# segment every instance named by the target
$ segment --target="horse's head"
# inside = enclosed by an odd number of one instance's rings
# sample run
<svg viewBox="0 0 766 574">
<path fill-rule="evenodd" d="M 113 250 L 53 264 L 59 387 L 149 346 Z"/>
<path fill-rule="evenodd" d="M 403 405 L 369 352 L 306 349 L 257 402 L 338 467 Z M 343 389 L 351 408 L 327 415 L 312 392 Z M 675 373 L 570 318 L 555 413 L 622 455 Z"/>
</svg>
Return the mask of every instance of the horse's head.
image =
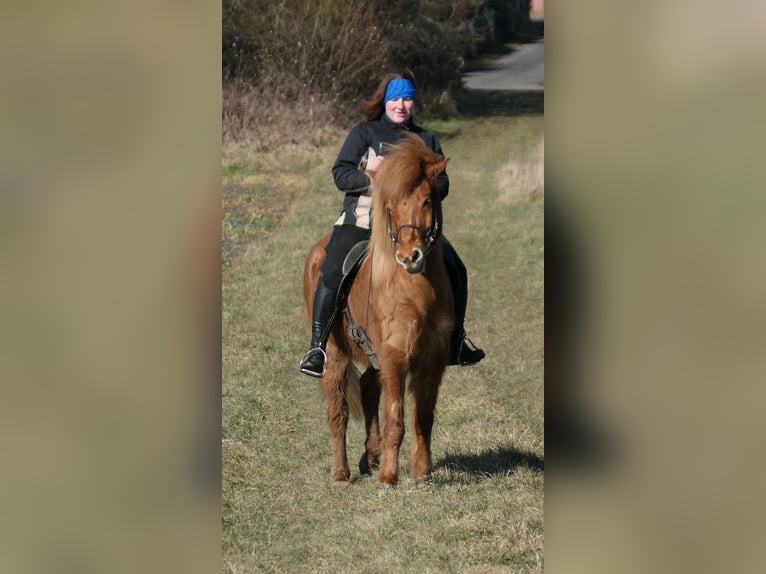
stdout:
<svg viewBox="0 0 766 574">
<path fill-rule="evenodd" d="M 409 134 L 403 143 L 391 147 L 373 180 L 373 233 L 380 239 L 384 233 L 388 243 L 393 246 L 395 261 L 409 273 L 419 273 L 425 270 L 426 257 L 441 233 L 441 207 L 440 198 L 434 187 L 435 179 L 449 161 L 426 147 L 418 136 Z"/>
</svg>

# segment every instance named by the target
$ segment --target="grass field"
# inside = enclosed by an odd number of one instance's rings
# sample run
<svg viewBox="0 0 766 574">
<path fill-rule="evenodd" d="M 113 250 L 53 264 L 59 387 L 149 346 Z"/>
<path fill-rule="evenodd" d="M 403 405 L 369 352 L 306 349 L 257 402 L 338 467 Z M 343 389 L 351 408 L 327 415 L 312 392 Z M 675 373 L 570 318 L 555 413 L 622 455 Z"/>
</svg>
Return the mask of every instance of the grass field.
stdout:
<svg viewBox="0 0 766 574">
<path fill-rule="evenodd" d="M 302 266 L 309 244 L 331 228 L 343 196 L 335 190 L 328 170 L 342 141 L 331 142 L 326 147 L 289 150 L 283 163 L 244 153 L 224 154 L 223 385 L 223 572 L 541 572 L 543 568 L 544 433 L 543 428 L 543 218 L 542 169 L 543 115 L 528 116 L 462 119 L 427 124 L 440 138 L 450 161 L 451 192 L 444 205 L 444 229 L 468 267 L 470 288 L 466 331 L 488 354 L 482 364 L 469 368 L 449 367 L 442 384 L 433 435 L 434 480 L 431 486 L 417 489 L 409 473 L 409 432 L 404 436 L 401 486 L 382 495 L 375 488 L 376 478 L 361 478 L 355 465 L 363 449 L 363 425 L 353 420 L 349 426 L 350 487 L 336 491 L 330 482 L 331 451 L 323 401 L 316 381 L 299 373 L 296 366 L 310 338 L 302 298 Z"/>
</svg>

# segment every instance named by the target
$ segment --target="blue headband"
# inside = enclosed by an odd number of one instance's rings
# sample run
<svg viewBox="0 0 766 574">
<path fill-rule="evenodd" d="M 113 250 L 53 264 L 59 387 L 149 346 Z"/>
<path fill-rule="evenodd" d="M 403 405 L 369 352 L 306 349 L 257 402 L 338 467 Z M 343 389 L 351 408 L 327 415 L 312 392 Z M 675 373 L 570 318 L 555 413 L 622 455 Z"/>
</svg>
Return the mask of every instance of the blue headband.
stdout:
<svg viewBox="0 0 766 574">
<path fill-rule="evenodd" d="M 408 79 L 400 78 L 396 78 L 389 82 L 386 88 L 384 99 L 384 104 L 390 100 L 409 97 L 414 100 L 416 96 L 416 89 L 414 83 Z"/>
</svg>

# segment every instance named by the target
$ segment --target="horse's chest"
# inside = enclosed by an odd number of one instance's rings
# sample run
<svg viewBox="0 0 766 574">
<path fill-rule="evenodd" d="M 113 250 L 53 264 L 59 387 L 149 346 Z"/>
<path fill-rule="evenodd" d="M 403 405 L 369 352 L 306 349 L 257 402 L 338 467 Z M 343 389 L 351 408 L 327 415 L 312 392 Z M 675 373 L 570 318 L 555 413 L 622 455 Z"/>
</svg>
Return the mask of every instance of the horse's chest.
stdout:
<svg viewBox="0 0 766 574">
<path fill-rule="evenodd" d="M 423 308 L 416 306 L 402 305 L 395 309 L 387 323 L 387 338 L 397 339 L 400 345 L 411 354 L 417 354 L 417 349 L 424 346 L 429 346 L 434 343 L 433 339 L 440 336 L 438 327 L 439 323 L 438 319 L 439 315 L 433 307 Z"/>
</svg>

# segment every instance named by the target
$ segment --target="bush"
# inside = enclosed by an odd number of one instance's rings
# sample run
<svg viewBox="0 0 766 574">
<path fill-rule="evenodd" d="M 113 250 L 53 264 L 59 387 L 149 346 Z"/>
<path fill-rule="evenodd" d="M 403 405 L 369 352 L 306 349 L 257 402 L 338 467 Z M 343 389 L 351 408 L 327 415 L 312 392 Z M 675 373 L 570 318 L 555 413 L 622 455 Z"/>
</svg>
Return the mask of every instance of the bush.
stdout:
<svg viewBox="0 0 766 574">
<path fill-rule="evenodd" d="M 415 75 L 419 88 L 420 103 L 427 102 L 428 111 L 437 114 L 450 111 L 449 106 L 453 100 L 451 96 L 461 85 L 461 69 L 464 62 L 463 55 L 471 44 L 471 36 L 467 26 L 456 27 L 447 23 L 438 22 L 425 16 L 421 16 L 408 23 L 399 30 L 399 36 L 391 51 L 391 59 L 394 69 L 409 67 Z"/>
<path fill-rule="evenodd" d="M 291 84 L 296 83 L 306 89 L 321 92 L 327 97 L 339 102 L 358 94 L 360 86 L 369 84 L 371 78 L 377 77 L 385 67 L 387 52 L 381 30 L 375 23 L 375 5 L 356 0 L 285 0 L 278 2 L 251 0 L 240 2 L 224 0 L 223 50 L 225 81 L 254 84 L 278 85 L 284 81 Z"/>
<path fill-rule="evenodd" d="M 277 83 L 245 85 L 233 82 L 224 84 L 222 92 L 223 115 L 222 122 L 222 142 L 225 149 L 246 148 L 250 153 L 269 151 L 286 145 L 321 146 L 337 137 L 348 124 L 346 115 L 320 93 L 291 79 Z"/>
</svg>

